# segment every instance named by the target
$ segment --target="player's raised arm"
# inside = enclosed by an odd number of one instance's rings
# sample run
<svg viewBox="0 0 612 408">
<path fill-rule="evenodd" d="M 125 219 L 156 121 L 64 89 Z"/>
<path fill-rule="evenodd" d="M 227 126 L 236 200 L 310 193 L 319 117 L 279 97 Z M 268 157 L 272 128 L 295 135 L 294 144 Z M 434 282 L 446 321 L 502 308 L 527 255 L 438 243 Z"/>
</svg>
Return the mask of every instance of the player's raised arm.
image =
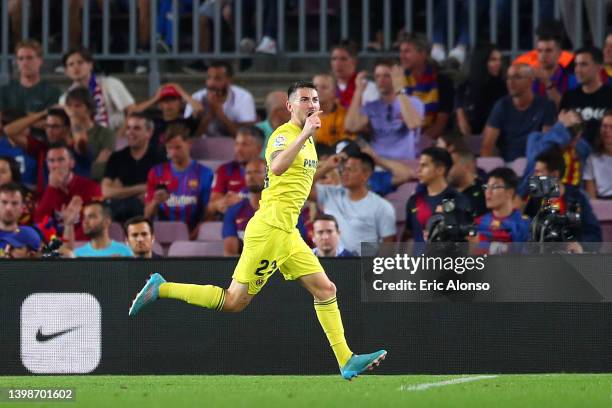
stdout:
<svg viewBox="0 0 612 408">
<path fill-rule="evenodd" d="M 307 139 L 313 135 L 316 130 L 321 127 L 321 121 L 318 115 L 323 112 L 319 110 L 311 113 L 305 120 L 303 129 L 299 136 L 284 150 L 272 152 L 270 169 L 274 175 L 279 176 L 283 174 L 288 169 L 295 159 Z"/>
</svg>

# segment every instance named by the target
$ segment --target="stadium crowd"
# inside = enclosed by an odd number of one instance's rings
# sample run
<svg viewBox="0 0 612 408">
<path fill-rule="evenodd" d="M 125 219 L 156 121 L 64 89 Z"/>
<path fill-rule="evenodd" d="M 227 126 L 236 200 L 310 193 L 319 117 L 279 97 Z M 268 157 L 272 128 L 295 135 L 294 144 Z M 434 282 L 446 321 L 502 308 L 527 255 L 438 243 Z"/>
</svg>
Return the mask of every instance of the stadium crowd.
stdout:
<svg viewBox="0 0 612 408">
<path fill-rule="evenodd" d="M 397 59 L 376 60 L 372 72 L 359 71 L 356 45 L 344 40 L 330 49 L 330 69 L 311 78 L 319 94 L 322 124 L 314 136 L 320 161 L 310 198 L 305 204 L 297 227 L 318 256 L 359 256 L 361 242 L 425 241 L 429 238 L 431 221 L 449 199 L 473 221 L 476 233 L 466 239 L 481 243 L 492 252 L 503 250 L 503 244 L 532 240 L 531 223 L 544 201 L 530 195 L 529 177 L 548 176 L 560 179 L 559 195 L 548 202 L 559 214 L 579 213 L 581 226 L 566 248 L 572 252 L 582 252 L 587 242 L 602 242 L 604 235 L 593 204 L 612 198 L 612 33 L 606 36 L 604 51 L 592 46 L 574 50 L 567 59 L 558 24 L 542 23 L 536 32 L 535 52 L 505 64 L 499 49 L 492 45 L 477 46 L 469 55 L 466 80 L 454 81 L 432 57 L 441 53 L 421 34 L 407 33 L 400 37 Z M 135 101 L 126 85 L 117 78 L 96 73 L 94 59 L 88 50 L 77 45 L 63 56 L 63 67 L 71 86 L 64 92 L 41 78 L 42 48 L 36 40 L 23 40 L 15 48 L 18 77 L 0 88 L 0 255 L 4 257 L 165 256 L 198 255 L 239 256 L 246 225 L 257 209 L 266 178 L 265 153 L 267 145 L 280 143 L 270 135 L 289 118 L 284 90 L 271 90 L 265 101 L 265 115 L 259 118 L 252 93 L 233 83 L 233 65 L 219 60 L 207 66 L 204 87 L 191 95 L 178 83 L 164 83 L 150 100 Z"/>
</svg>

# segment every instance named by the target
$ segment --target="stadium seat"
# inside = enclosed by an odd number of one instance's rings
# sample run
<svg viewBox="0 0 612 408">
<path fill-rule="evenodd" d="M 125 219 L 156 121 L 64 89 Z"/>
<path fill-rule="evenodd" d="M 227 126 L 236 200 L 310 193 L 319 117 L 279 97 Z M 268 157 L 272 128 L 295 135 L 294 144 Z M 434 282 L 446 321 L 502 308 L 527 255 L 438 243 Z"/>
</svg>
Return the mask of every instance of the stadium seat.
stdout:
<svg viewBox="0 0 612 408">
<path fill-rule="evenodd" d="M 167 253 L 170 245 L 176 241 L 187 241 L 189 238 L 189 234 L 187 226 L 183 222 L 177 221 L 155 221 L 154 224 L 155 237 L 157 242 L 161 245 L 164 250 L 164 253 Z"/>
<path fill-rule="evenodd" d="M 217 160 L 226 161 L 234 159 L 234 139 L 231 137 L 201 137 L 193 140 L 191 150 L 192 157 L 197 160 Z"/>
<path fill-rule="evenodd" d="M 612 201 L 608 200 L 604 200 L 592 199 L 590 203 L 597 218 L 600 222 L 602 233 L 602 241 L 606 243 L 611 243 L 612 241 Z M 605 248 L 601 248 L 606 252 L 610 252 L 612 249 L 612 244 L 608 244 Z"/>
<path fill-rule="evenodd" d="M 477 157 L 477 166 L 483 170 L 488 173 L 492 170 L 498 167 L 504 167 L 505 163 L 501 157 Z"/>
<path fill-rule="evenodd" d="M 125 235 L 122 225 L 117 222 L 112 222 L 109 228 L 109 234 L 110 238 L 118 242 L 124 243 L 125 239 Z"/>
<path fill-rule="evenodd" d="M 220 167 L 223 163 L 227 162 L 224 160 L 198 160 L 199 163 L 205 166 L 210 168 L 211 170 L 216 171 L 218 167 Z"/>
<path fill-rule="evenodd" d="M 522 177 L 525 169 L 526 168 L 527 160 L 525 157 L 520 157 L 511 162 L 510 166 L 512 169 L 517 175 L 517 176 Z"/>
<path fill-rule="evenodd" d="M 389 194 L 385 197 L 393 206 L 395 210 L 396 214 L 396 222 L 404 222 L 406 218 L 406 204 L 411 195 L 414 194 L 417 184 L 416 182 L 411 182 L 400 185 L 396 191 Z"/>
<path fill-rule="evenodd" d="M 472 136 L 468 136 L 464 139 L 469 150 L 476 155 L 479 155 L 482 143 L 482 135 L 470 135 Z"/>
<path fill-rule="evenodd" d="M 405 183 L 399 186 L 398 186 L 397 190 L 393 192 L 386 195 L 385 198 L 390 201 L 404 201 L 404 205 L 410 197 L 416 191 L 417 182 L 408 182 L 410 183 Z"/>
<path fill-rule="evenodd" d="M 422 134 L 421 134 L 417 142 L 416 143 L 416 147 L 417 153 L 419 153 L 425 149 L 433 145 L 433 142 L 431 138 Z"/>
<path fill-rule="evenodd" d="M 194 257 L 199 256 L 223 256 L 223 242 L 221 241 L 208 242 L 194 241 L 177 241 L 172 243 L 169 249 L 168 254 L 169 257 Z"/>
<path fill-rule="evenodd" d="M 590 203 L 597 218 L 601 222 L 612 222 L 612 200 L 607 200 L 591 199 Z"/>
<path fill-rule="evenodd" d="M 152 251 L 157 254 L 161 256 L 165 256 L 165 252 L 163 248 L 159 242 L 155 241 L 153 243 Z"/>
<path fill-rule="evenodd" d="M 198 233 L 197 240 L 209 242 L 214 241 L 222 241 L 222 235 L 223 221 L 209 221 L 201 224 Z"/>
</svg>

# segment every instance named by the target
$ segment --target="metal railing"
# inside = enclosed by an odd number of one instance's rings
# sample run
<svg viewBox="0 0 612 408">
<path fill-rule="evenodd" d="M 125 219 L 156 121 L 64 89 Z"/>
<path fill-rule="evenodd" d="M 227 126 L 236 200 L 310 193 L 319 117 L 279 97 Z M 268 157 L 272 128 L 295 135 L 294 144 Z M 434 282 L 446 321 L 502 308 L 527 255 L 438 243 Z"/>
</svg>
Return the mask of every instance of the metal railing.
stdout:
<svg viewBox="0 0 612 408">
<path fill-rule="evenodd" d="M 124 20 L 127 13 L 127 26 L 110 24 L 117 17 L 111 14 L 111 0 L 102 0 L 102 9 L 94 14 L 101 27 L 101 40 L 92 51 L 97 60 L 141 61 L 148 64 L 151 90 L 159 83 L 159 62 L 165 60 L 189 60 L 222 58 L 227 59 L 253 58 L 253 54 L 239 51 L 243 33 L 244 2 L 254 2 L 255 42 L 262 38 L 265 7 L 277 7 L 277 53 L 287 58 L 326 57 L 332 44 L 341 38 L 348 38 L 352 32 L 360 33 L 360 38 L 352 38 L 360 44 L 360 56 L 397 55 L 392 49 L 394 30 L 393 17 L 403 19 L 402 29 L 409 32 L 421 27 L 431 41 L 435 28 L 434 9 L 439 3 L 433 0 L 426 0 L 424 10 L 415 10 L 415 1 L 409 0 L 271 0 L 193 0 L 191 9 L 182 14 L 180 0 L 149 0 L 150 14 L 150 36 L 148 50 L 138 52 L 137 31 L 138 9 L 136 0 L 130 0 L 128 10 L 124 10 Z M 503 50 L 504 54 L 513 57 L 519 54 L 520 19 L 519 7 L 531 6 L 531 33 L 524 33 L 531 38 L 534 29 L 539 23 L 542 8 L 552 5 L 554 18 L 560 18 L 561 3 L 576 5 L 573 11 L 575 47 L 583 44 L 583 2 L 595 8 L 598 19 L 594 31 L 594 44 L 602 46 L 605 27 L 605 0 L 535 0 L 527 2 L 520 0 L 439 0 L 447 3 L 446 43 L 448 50 L 454 45 L 458 7 L 468 6 L 468 28 L 470 43 L 475 45 L 479 30 L 488 30 L 490 42 L 497 44 L 500 32 L 498 22 L 501 4 L 510 8 L 510 46 Z M 42 0 L 40 10 L 35 13 L 40 16 L 34 22 L 32 5 L 39 1 L 21 0 L 21 38 L 29 38 L 35 23 L 40 22 L 40 36 L 45 59 L 60 60 L 62 54 L 69 49 L 69 0 Z M 0 0 L 1 5 L 0 83 L 8 79 L 10 63 L 14 57 L 8 45 L 17 41 L 11 35 L 8 0 Z M 158 52 L 158 8 L 163 1 L 171 1 L 170 11 L 172 43 L 168 52 Z M 210 52 L 200 52 L 200 7 L 208 1 L 212 1 L 213 9 L 211 21 L 213 26 Z M 92 46 L 94 19 L 93 8 L 97 8 L 98 1 L 84 0 L 81 15 L 81 43 L 86 47 Z M 234 24 L 233 51 L 222 48 L 222 19 L 223 5 L 232 4 Z M 50 48 L 51 7 L 61 7 L 60 50 Z M 373 51 L 368 48 L 373 32 L 371 16 L 373 12 L 382 14 L 382 51 Z M 128 42 L 122 51 L 111 50 L 112 35 L 127 30 Z M 190 35 L 190 48 L 181 47 L 181 41 Z M 318 38 L 317 46 L 308 46 L 308 38 Z M 488 12 L 477 21 L 484 5 Z M 403 16 L 393 15 L 396 10 L 403 10 Z M 313 20 L 318 35 L 313 37 Z M 289 47 L 289 38 L 298 46 Z M 188 20 L 190 28 L 181 26 Z M 336 35 L 330 36 L 331 27 Z M 297 19 L 297 31 L 293 23 Z"/>
</svg>

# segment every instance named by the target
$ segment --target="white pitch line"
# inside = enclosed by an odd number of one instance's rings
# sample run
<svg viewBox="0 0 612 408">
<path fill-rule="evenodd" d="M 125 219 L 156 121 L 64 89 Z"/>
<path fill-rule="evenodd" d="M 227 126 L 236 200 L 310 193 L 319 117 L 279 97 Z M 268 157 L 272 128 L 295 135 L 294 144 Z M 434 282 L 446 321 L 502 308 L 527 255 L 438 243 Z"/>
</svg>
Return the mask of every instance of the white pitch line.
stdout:
<svg viewBox="0 0 612 408">
<path fill-rule="evenodd" d="M 430 383 L 426 383 L 410 385 L 404 385 L 400 387 L 400 391 L 423 391 L 431 388 L 457 384 L 470 382 L 494 378 L 499 377 L 496 375 L 482 375 L 480 376 L 464 377 L 448 380 Z"/>
</svg>

